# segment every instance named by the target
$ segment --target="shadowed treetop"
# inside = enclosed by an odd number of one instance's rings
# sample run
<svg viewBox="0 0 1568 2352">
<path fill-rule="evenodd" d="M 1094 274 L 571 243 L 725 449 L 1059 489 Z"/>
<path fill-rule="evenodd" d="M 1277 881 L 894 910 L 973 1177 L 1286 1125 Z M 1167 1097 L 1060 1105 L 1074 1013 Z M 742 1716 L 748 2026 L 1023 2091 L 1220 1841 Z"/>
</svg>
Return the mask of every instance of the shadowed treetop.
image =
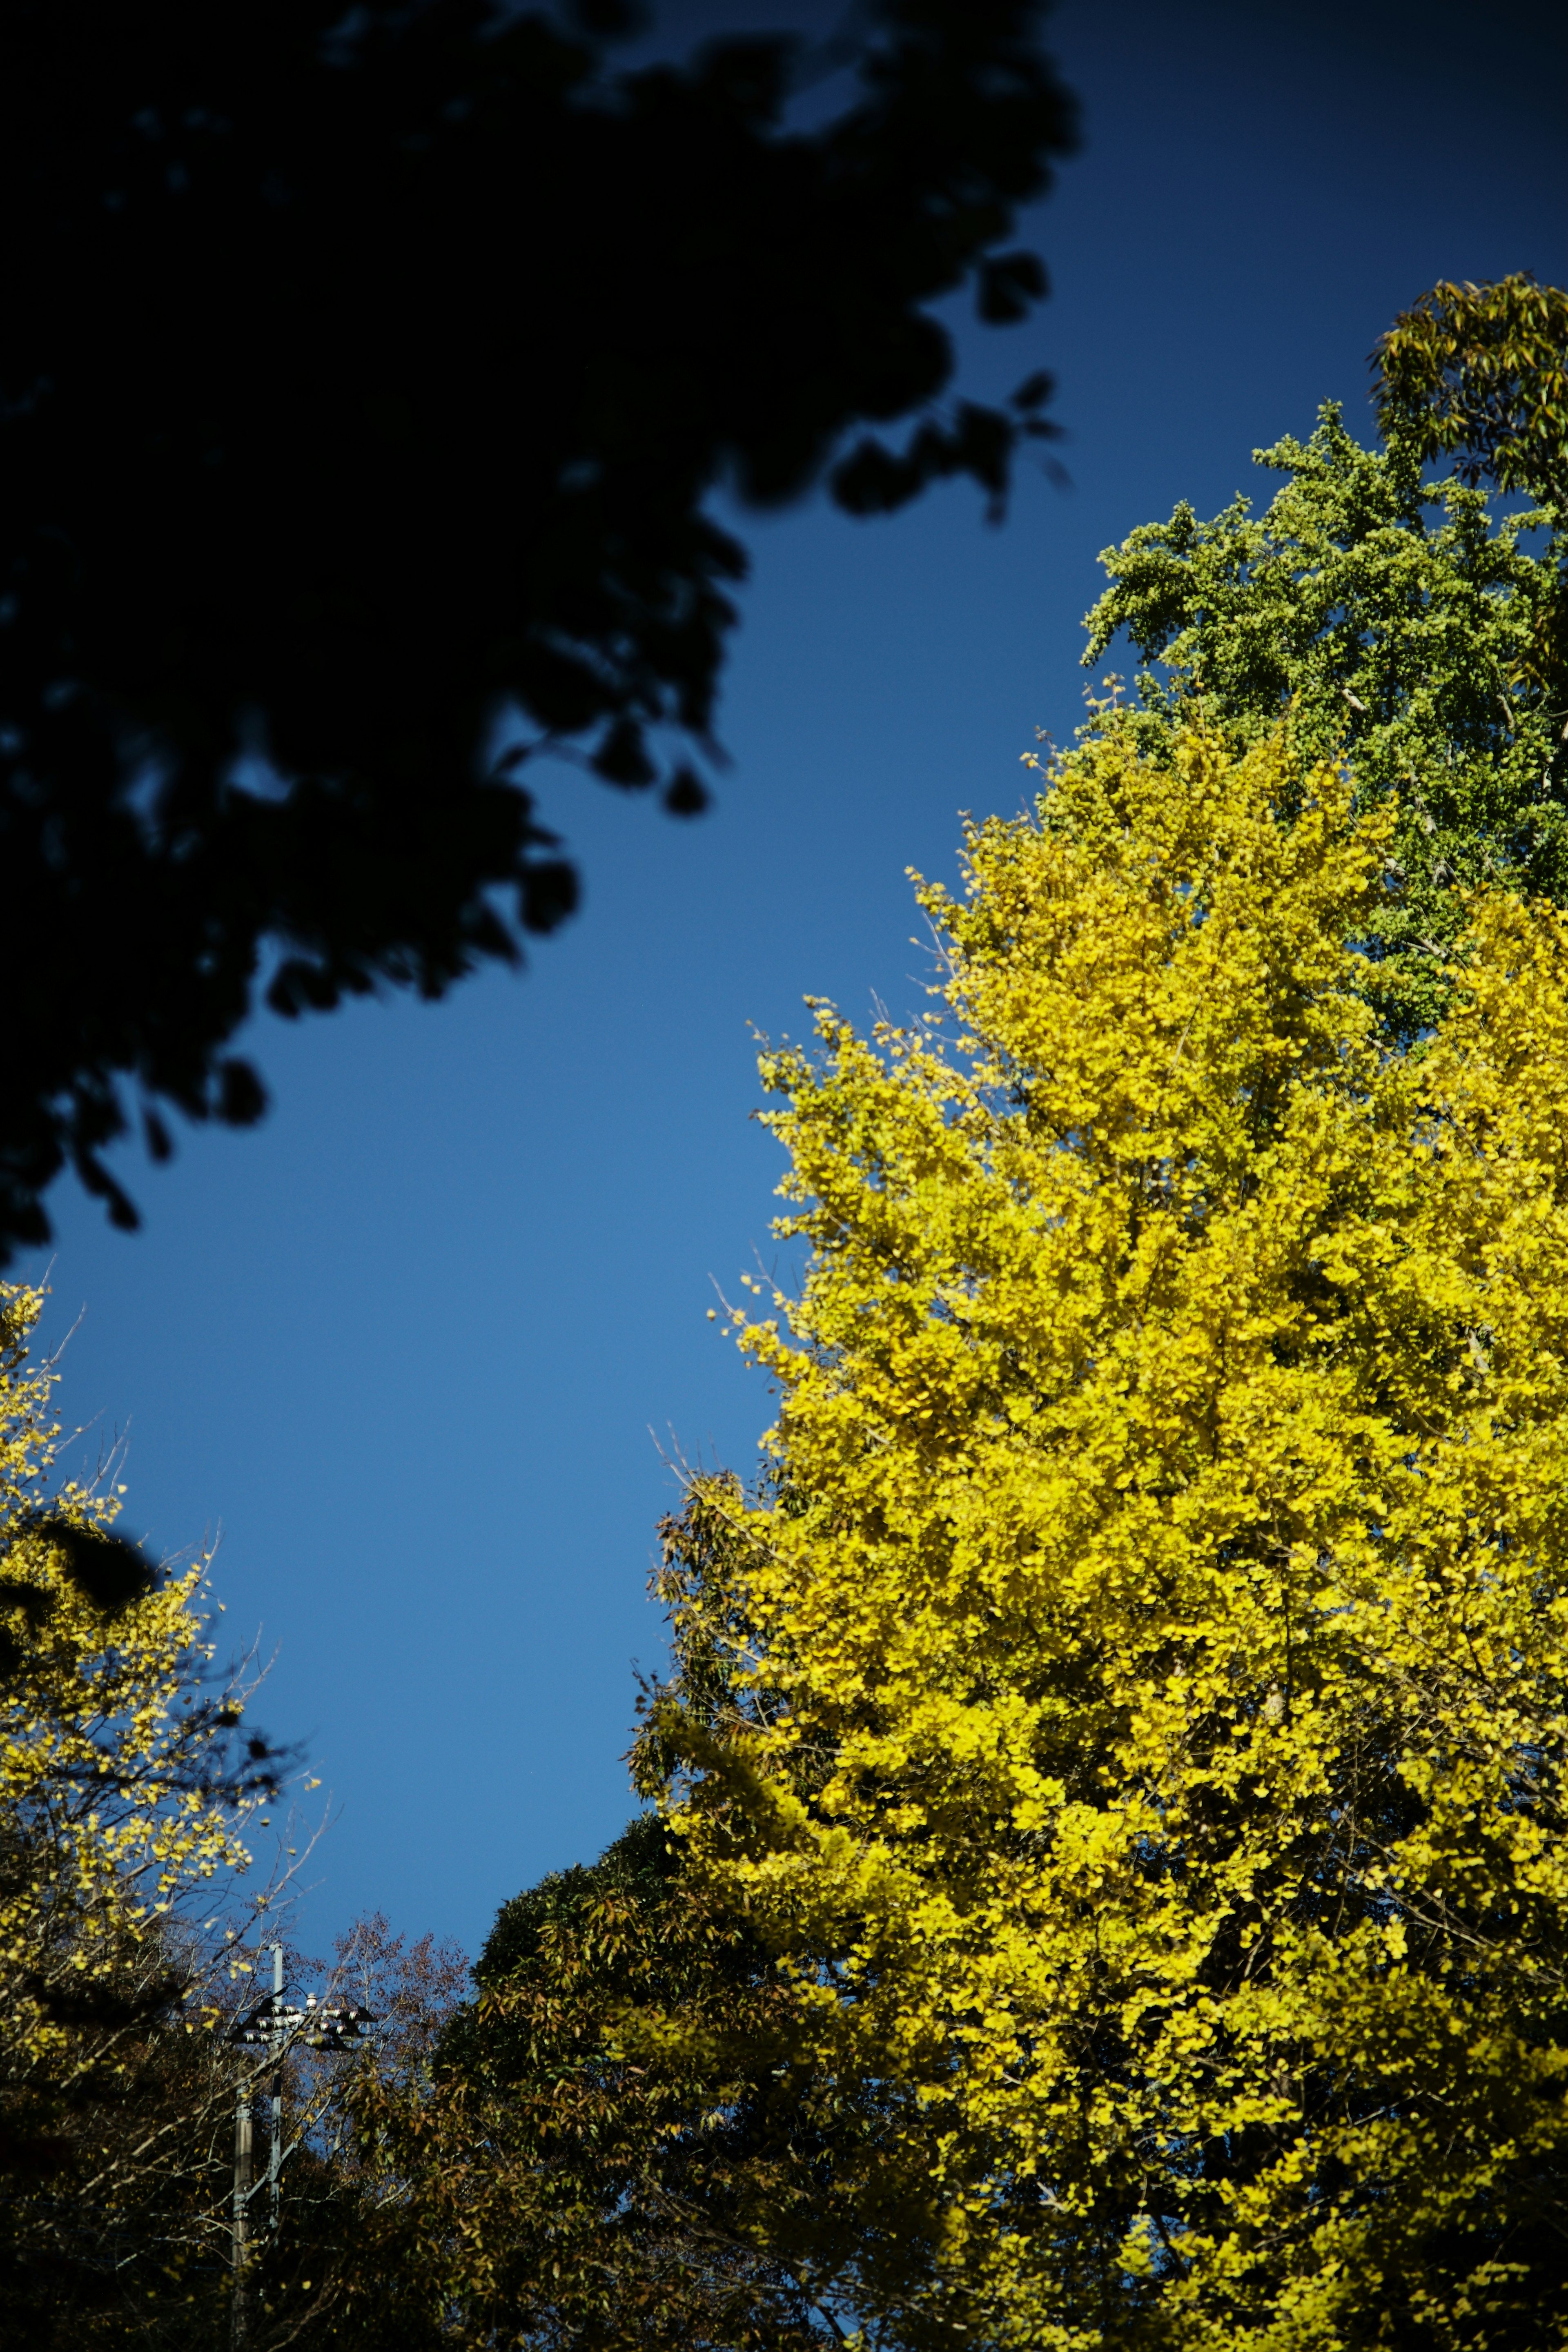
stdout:
<svg viewBox="0 0 1568 2352">
<path fill-rule="evenodd" d="M 1488 480 L 1505 491 L 1520 491 L 1562 516 L 1568 509 L 1568 291 L 1538 284 L 1529 273 L 1515 273 L 1486 285 L 1441 281 L 1398 318 L 1377 345 L 1375 394 L 1380 425 L 1385 436 L 1413 443 L 1423 460 L 1452 454 L 1461 478 L 1472 487 Z"/>
<path fill-rule="evenodd" d="M 0 360 L 0 842 L 11 887 L 9 941 L 28 1020 L 13 1027 L 0 1140 L 0 1248 L 47 1237 L 40 1195 L 68 1160 L 125 1225 L 135 1213 L 100 1159 L 139 1095 L 153 1155 L 170 1148 L 158 1104 L 243 1123 L 263 1106 L 256 1076 L 226 1050 L 264 971 L 273 1009 L 293 1014 L 390 982 L 436 996 L 483 958 L 509 960 L 571 909 L 576 877 L 516 776 L 531 745 L 573 746 L 605 780 L 694 812 L 742 549 L 706 509 L 720 483 L 758 505 L 789 500 L 822 478 L 852 513 L 893 509 L 936 478 L 967 472 L 998 500 L 1021 436 L 1045 434 L 1041 375 L 1000 410 L 944 399 L 954 353 L 926 306 L 973 279 L 983 319 L 1015 320 L 1045 289 L 1038 261 L 1004 249 L 1017 207 L 1041 193 L 1073 137 L 1073 108 L 1037 43 L 1040 0 L 879 0 L 816 58 L 784 36 L 722 39 L 687 63 L 616 69 L 609 50 L 631 16 L 615 5 L 498 13 L 483 0 L 265 0 L 210 8 L 188 0 L 22 0 L 0 20 L 0 225 L 8 305 Z M 846 102 L 805 130 L 789 111 L 804 79 L 845 75 Z M 514 713 L 527 740 L 500 770 L 485 764 L 498 719 Z"/>
</svg>

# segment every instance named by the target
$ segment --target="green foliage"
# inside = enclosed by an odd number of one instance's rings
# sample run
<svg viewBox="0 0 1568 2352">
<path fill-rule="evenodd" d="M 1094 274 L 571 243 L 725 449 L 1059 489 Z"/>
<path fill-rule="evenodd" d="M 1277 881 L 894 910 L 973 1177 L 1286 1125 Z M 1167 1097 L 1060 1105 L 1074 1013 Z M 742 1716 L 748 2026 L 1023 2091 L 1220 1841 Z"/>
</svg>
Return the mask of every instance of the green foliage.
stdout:
<svg viewBox="0 0 1568 2352">
<path fill-rule="evenodd" d="M 1568 293 L 1540 285 L 1526 273 L 1486 284 L 1438 282 L 1379 340 L 1376 356 L 1376 399 L 1380 427 L 1386 440 L 1413 447 L 1422 461 L 1458 455 L 1461 477 L 1473 484 L 1484 478 L 1504 490 L 1517 490 L 1568 519 Z"/>
<path fill-rule="evenodd" d="M 686 1879 L 661 1819 L 638 1820 L 595 1864 L 551 1876 L 504 1907 L 475 1969 L 476 1994 L 443 2032 L 427 2081 L 395 2084 L 373 2074 L 355 2088 L 355 2110 L 374 2175 L 398 2190 L 378 2197 L 342 2306 L 351 2329 L 365 2297 L 387 2296 L 409 2326 L 423 2313 L 461 2344 L 587 2347 L 682 2343 L 717 2352 L 808 2352 L 831 2332 L 816 2305 L 809 2263 L 777 2250 L 775 2223 L 808 2212 L 818 2235 L 848 2228 L 831 2161 L 834 2117 L 794 2082 L 791 1998 L 744 1922 L 722 1917 Z"/>
<path fill-rule="evenodd" d="M 1360 447 L 1331 404 L 1307 443 L 1287 437 L 1256 459 L 1288 478 L 1261 515 L 1242 496 L 1210 521 L 1182 503 L 1167 523 L 1142 526 L 1100 558 L 1113 583 L 1088 616 L 1089 665 L 1125 630 L 1140 662 L 1135 740 L 1149 757 L 1166 758 L 1173 721 L 1197 719 L 1239 749 L 1269 737 L 1287 710 L 1299 761 L 1348 760 L 1363 801 L 1395 801 L 1400 811 L 1385 893 L 1366 908 L 1364 941 L 1380 964 L 1373 982 L 1380 1004 L 1407 1031 L 1428 1026 L 1447 997 L 1443 974 L 1464 921 L 1464 891 L 1494 881 L 1561 899 L 1568 896 L 1568 665 L 1561 657 L 1562 563 L 1555 537 L 1531 544 L 1538 511 L 1495 517 L 1486 494 L 1458 482 L 1424 483 L 1418 449 L 1399 440 L 1382 451 Z"/>
</svg>

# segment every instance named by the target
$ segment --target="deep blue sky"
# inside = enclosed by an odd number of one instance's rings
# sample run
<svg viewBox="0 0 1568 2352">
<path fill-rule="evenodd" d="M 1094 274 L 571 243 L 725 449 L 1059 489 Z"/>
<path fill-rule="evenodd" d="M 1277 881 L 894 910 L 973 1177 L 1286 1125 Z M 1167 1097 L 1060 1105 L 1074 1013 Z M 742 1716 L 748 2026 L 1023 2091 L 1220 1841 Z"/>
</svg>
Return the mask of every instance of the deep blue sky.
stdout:
<svg viewBox="0 0 1568 2352">
<path fill-rule="evenodd" d="M 705 1313 L 767 1236 L 779 1156 L 748 1116 L 758 1097 L 748 1024 L 800 1034 L 803 993 L 830 994 L 856 1017 L 918 1008 L 925 975 L 905 867 L 952 877 L 960 811 L 1016 808 L 1037 725 L 1067 738 L 1080 716 L 1080 617 L 1099 590 L 1098 551 L 1184 497 L 1209 512 L 1254 481 L 1248 456 L 1337 395 L 1367 430 L 1365 354 L 1392 315 L 1439 276 L 1482 278 L 1521 268 L 1568 283 L 1568 147 L 1558 106 L 1568 57 L 1556 7 L 1066 3 L 1052 42 L 1085 106 L 1086 148 L 1030 225 L 1056 293 L 1027 329 L 970 338 L 976 383 L 1003 389 L 1042 362 L 1057 371 L 1070 490 L 1026 475 L 1001 530 L 959 487 L 889 523 L 855 524 L 818 509 L 746 529 L 756 560 L 722 710 L 734 765 L 715 814 L 690 826 L 568 775 L 549 786 L 549 808 L 586 866 L 585 911 L 519 979 L 489 974 L 436 1009 L 395 1002 L 254 1034 L 276 1107 L 258 1135 L 191 1137 L 169 1172 L 127 1168 L 148 1224 L 126 1240 L 68 1185 L 57 1191 L 51 1331 L 86 1312 L 65 1357 L 64 1415 L 100 1435 L 130 1427 L 128 1525 L 173 1552 L 219 1527 L 226 1632 L 279 1650 L 261 1714 L 279 1735 L 304 1738 L 338 1814 L 316 1861 L 306 1925 L 318 1944 L 364 1907 L 478 1945 L 500 1901 L 542 1871 L 594 1853 L 624 1822 L 633 1658 L 658 1663 L 662 1633 L 645 1580 L 676 1477 L 655 1446 L 748 1468 L 770 1404 Z M 768 26 L 795 11 L 742 1 L 672 12 L 679 24 Z"/>
</svg>

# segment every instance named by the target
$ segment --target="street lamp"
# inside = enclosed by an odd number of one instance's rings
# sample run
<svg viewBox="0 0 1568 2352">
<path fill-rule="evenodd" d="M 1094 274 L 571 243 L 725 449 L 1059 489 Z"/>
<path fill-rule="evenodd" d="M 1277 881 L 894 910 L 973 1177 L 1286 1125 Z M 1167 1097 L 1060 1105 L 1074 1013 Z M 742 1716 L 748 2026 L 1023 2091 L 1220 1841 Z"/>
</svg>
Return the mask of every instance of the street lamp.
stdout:
<svg viewBox="0 0 1568 2352">
<path fill-rule="evenodd" d="M 298 2045 L 325 2055 L 344 2054 L 365 2042 L 376 2020 L 368 2010 L 349 2004 L 321 2004 L 310 1994 L 302 2008 L 285 2003 L 283 1945 L 275 1942 L 270 1948 L 273 1966 L 273 1990 L 230 2028 L 225 2039 L 236 2047 L 269 2050 L 273 2054 L 267 2179 L 270 2231 L 277 2232 L 280 2216 L 281 2170 L 285 2154 L 282 2133 L 283 2063 L 289 2050 Z M 232 2220 L 234 2291 L 231 2310 L 231 2344 L 237 2352 L 247 2343 L 248 2331 L 245 2273 L 247 2262 L 250 2200 L 254 2193 L 252 2134 L 255 2100 L 245 2089 L 237 2105 Z"/>
</svg>

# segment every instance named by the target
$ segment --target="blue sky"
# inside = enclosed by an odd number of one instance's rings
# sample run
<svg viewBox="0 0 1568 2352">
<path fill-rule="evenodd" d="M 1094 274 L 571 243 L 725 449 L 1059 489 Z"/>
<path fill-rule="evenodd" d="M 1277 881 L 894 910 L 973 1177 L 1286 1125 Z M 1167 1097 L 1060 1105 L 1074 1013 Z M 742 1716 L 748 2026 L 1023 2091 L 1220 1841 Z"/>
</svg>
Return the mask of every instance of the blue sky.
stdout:
<svg viewBox="0 0 1568 2352">
<path fill-rule="evenodd" d="M 1099 590 L 1098 551 L 1184 498 L 1211 512 L 1255 478 L 1248 457 L 1336 396 L 1367 430 L 1365 353 L 1395 311 L 1433 281 L 1524 268 L 1568 283 L 1568 143 L 1554 109 L 1567 47 L 1555 8 L 1225 5 L 1066 0 L 1051 41 L 1085 107 L 1086 149 L 1029 225 L 1056 290 L 1028 328 L 966 338 L 974 384 L 1002 390 L 1041 363 L 1057 372 L 1068 490 L 1027 471 L 1000 530 L 960 486 L 890 522 L 858 525 L 818 507 L 742 527 L 755 558 L 721 722 L 734 761 L 712 815 L 686 826 L 569 773 L 546 784 L 546 806 L 585 866 L 584 912 L 520 978 L 490 973 L 435 1009 L 395 1000 L 251 1037 L 276 1106 L 258 1134 L 189 1136 L 169 1171 L 126 1164 L 147 1225 L 125 1239 L 68 1184 L 58 1189 L 48 1332 L 70 1338 L 60 1404 L 89 1446 L 129 1431 L 127 1525 L 174 1553 L 219 1529 L 225 1640 L 278 1653 L 258 1715 L 279 1737 L 304 1740 L 336 1817 L 312 1864 L 304 1927 L 317 1946 L 365 1908 L 478 1947 L 500 1902 L 546 1869 L 593 1855 L 625 1822 L 634 1658 L 658 1664 L 663 1632 L 645 1590 L 659 1517 L 678 1498 L 673 1455 L 749 1467 L 770 1402 L 705 1313 L 767 1238 L 779 1154 L 748 1116 L 759 1099 L 749 1026 L 802 1034 L 804 993 L 831 995 L 856 1019 L 920 1008 L 926 972 L 905 868 L 952 877 L 960 812 L 1017 808 L 1037 726 L 1067 738 L 1081 715 L 1080 618 Z M 675 26 L 773 24 L 792 12 L 742 1 L 672 12 Z"/>
</svg>

